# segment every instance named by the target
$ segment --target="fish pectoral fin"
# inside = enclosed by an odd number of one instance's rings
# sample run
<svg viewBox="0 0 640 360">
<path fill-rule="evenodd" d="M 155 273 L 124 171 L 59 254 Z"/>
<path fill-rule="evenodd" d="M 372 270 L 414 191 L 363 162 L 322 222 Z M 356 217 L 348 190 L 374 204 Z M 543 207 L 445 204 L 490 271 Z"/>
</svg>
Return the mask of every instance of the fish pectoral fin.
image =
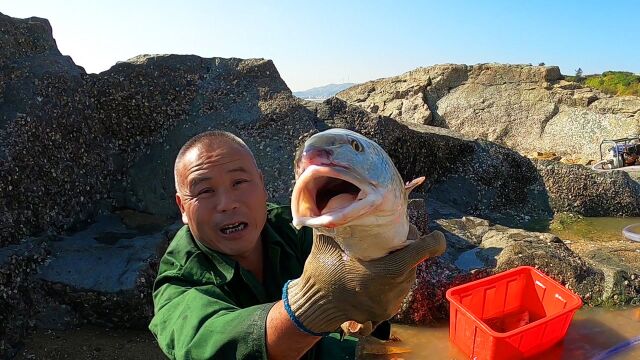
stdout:
<svg viewBox="0 0 640 360">
<path fill-rule="evenodd" d="M 424 182 L 426 178 L 424 176 L 417 178 L 412 180 L 412 181 L 406 183 L 405 186 L 405 190 L 407 194 L 411 192 L 414 188 L 418 186 Z"/>
</svg>

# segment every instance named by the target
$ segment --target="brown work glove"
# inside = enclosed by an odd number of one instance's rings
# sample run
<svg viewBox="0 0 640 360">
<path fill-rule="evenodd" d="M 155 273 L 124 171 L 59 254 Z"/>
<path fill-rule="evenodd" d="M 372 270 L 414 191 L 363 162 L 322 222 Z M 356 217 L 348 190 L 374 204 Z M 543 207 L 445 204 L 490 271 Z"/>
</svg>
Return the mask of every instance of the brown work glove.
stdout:
<svg viewBox="0 0 640 360">
<path fill-rule="evenodd" d="M 347 256 L 332 238 L 322 235 L 315 235 L 313 246 L 300 278 L 287 282 L 283 290 L 283 299 L 286 311 L 299 329 L 310 334 L 319 336 L 336 330 L 346 321 L 355 321 L 362 324 L 369 322 L 376 324 L 392 317 L 399 309 L 415 280 L 417 265 L 425 259 L 442 254 L 447 246 L 444 236 L 439 230 L 418 238 L 405 247 L 380 258 L 368 261 L 363 261 Z M 407 239 L 416 239 L 418 232 L 412 225 Z"/>
</svg>

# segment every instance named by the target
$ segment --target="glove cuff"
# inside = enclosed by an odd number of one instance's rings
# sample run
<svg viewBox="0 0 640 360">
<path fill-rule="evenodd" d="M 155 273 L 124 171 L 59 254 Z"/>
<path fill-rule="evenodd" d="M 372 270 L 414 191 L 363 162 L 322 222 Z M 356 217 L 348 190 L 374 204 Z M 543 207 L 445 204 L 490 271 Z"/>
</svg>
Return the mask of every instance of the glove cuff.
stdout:
<svg viewBox="0 0 640 360">
<path fill-rule="evenodd" d="M 306 333 L 315 336 L 326 336 L 331 332 L 337 330 L 344 321 L 344 316 L 333 309 L 335 309 L 317 287 L 309 283 L 303 284 L 301 279 L 288 280 L 283 287 L 282 300 L 286 311 L 290 318 L 297 328 Z"/>
</svg>

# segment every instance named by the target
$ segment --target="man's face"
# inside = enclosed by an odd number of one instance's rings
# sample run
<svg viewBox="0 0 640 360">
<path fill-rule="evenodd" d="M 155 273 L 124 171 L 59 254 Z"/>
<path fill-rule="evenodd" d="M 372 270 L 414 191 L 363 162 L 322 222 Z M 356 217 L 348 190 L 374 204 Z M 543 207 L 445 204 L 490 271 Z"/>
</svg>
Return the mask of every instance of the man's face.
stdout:
<svg viewBox="0 0 640 360">
<path fill-rule="evenodd" d="M 191 149 L 179 164 L 177 171 L 180 192 L 176 194 L 176 200 L 181 211 L 183 222 L 188 225 L 195 238 L 207 247 L 233 257 L 244 257 L 256 249 L 260 234 L 266 221 L 266 204 L 267 196 L 261 172 L 257 168 L 251 154 L 240 146 L 230 141 L 222 139 L 213 144 Z"/>
</svg>

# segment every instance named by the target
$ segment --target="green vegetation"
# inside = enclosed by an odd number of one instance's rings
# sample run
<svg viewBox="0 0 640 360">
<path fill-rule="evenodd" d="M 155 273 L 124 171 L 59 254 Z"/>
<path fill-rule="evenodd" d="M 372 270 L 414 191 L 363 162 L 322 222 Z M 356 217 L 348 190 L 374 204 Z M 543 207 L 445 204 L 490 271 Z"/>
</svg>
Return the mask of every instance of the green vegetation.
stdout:
<svg viewBox="0 0 640 360">
<path fill-rule="evenodd" d="M 576 71 L 576 76 L 565 76 L 566 81 L 574 81 L 585 85 L 592 88 L 597 89 L 605 93 L 613 95 L 631 95 L 640 96 L 640 76 L 630 72 L 616 71 L 608 71 L 598 75 L 589 75 L 583 76 L 581 70 L 580 72 Z"/>
<path fill-rule="evenodd" d="M 555 215 L 548 228 L 552 231 L 560 231 L 565 230 L 572 225 L 576 224 L 584 219 L 581 215 L 565 212 L 560 212 L 555 214 Z"/>
</svg>

